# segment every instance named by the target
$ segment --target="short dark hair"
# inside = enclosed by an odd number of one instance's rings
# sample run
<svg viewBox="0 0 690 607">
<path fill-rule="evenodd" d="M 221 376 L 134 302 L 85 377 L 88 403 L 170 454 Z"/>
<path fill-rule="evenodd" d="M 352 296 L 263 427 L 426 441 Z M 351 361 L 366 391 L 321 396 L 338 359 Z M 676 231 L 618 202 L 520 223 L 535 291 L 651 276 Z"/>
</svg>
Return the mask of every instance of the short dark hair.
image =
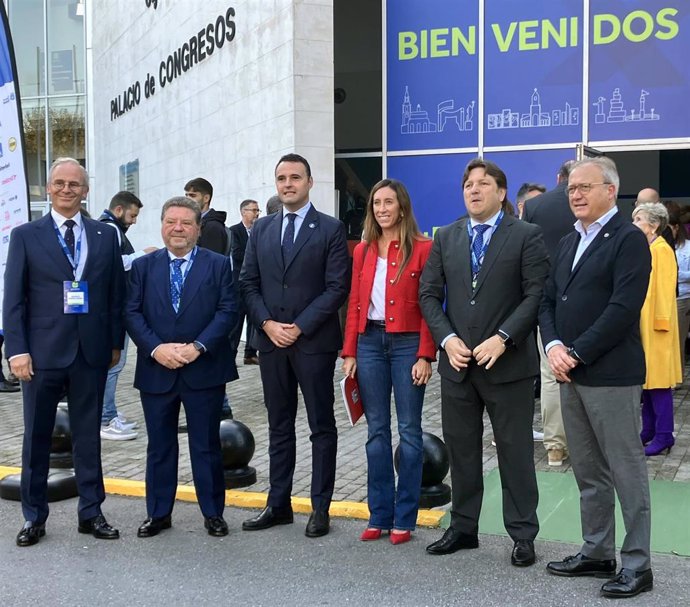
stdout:
<svg viewBox="0 0 690 607">
<path fill-rule="evenodd" d="M 266 204 L 266 214 L 269 215 L 276 213 L 282 209 L 282 203 L 278 195 L 272 195 L 268 200 Z"/>
<path fill-rule="evenodd" d="M 306 174 L 309 179 L 312 175 L 310 166 L 308 162 L 305 158 L 298 154 L 294 153 L 290 153 L 282 156 L 276 165 L 274 172 L 275 173 L 278 167 L 281 163 L 286 162 L 300 163 L 305 166 Z"/>
<path fill-rule="evenodd" d="M 516 202 L 520 202 L 524 200 L 528 193 L 532 191 L 538 191 L 541 193 L 546 193 L 546 188 L 543 184 L 525 182 L 521 186 L 518 191 L 516 197 Z"/>
<path fill-rule="evenodd" d="M 140 209 L 143 205 L 140 199 L 132 193 L 128 191 L 120 191 L 113 196 L 109 204 L 109 210 L 113 210 L 119 206 L 128 209 L 135 206 Z"/>
<path fill-rule="evenodd" d="M 185 196 L 176 196 L 166 201 L 163 206 L 161 212 L 161 220 L 162 222 L 168 209 L 172 207 L 180 207 L 187 208 L 194 211 L 197 225 L 199 225 L 201 221 L 201 210 L 197 202 Z"/>
<path fill-rule="evenodd" d="M 469 174 L 473 169 L 480 168 L 484 169 L 485 173 L 495 179 L 498 187 L 507 190 L 507 177 L 500 167 L 496 164 L 488 160 L 481 158 L 475 158 L 468 163 L 465 169 L 462 179 L 462 185 L 463 187 L 469 176 Z"/>
<path fill-rule="evenodd" d="M 244 199 L 240 204 L 240 210 L 242 210 L 251 204 L 257 204 L 258 207 L 258 203 L 256 200 L 250 199 Z"/>
<path fill-rule="evenodd" d="M 575 160 L 566 160 L 561 166 L 557 174 L 559 181 L 564 181 L 568 179 L 570 172 L 572 168 L 575 163 Z"/>
<path fill-rule="evenodd" d="M 198 193 L 209 195 L 211 200 L 213 196 L 213 187 L 210 182 L 203 178 L 199 177 L 191 180 L 186 183 L 184 187 L 184 192 L 189 191 L 200 192 Z"/>
</svg>

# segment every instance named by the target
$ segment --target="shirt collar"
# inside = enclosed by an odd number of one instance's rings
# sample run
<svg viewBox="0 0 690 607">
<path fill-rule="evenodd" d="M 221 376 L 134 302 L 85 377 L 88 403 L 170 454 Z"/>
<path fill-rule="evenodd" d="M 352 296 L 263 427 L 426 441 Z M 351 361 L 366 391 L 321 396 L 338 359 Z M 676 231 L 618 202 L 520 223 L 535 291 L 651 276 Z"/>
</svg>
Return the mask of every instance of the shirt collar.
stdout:
<svg viewBox="0 0 690 607">
<path fill-rule="evenodd" d="M 295 212 L 294 210 L 294 214 L 295 214 L 302 219 L 304 219 L 311 208 L 311 202 L 308 202 L 308 203 Z M 283 219 L 285 219 L 288 213 L 284 208 L 283 211 Z"/>
<path fill-rule="evenodd" d="M 501 212 L 500 208 L 499 211 L 493 216 L 487 220 L 483 222 L 476 221 L 475 219 L 470 218 L 470 223 L 471 229 L 478 225 L 488 225 L 492 227 L 494 226 Z"/>
<path fill-rule="evenodd" d="M 82 227 L 82 216 L 80 212 L 78 212 L 71 218 L 67 218 L 60 214 L 52 208 L 51 209 L 50 214 L 58 228 L 61 228 L 65 221 L 69 219 L 74 220 L 77 226 L 81 229 Z"/>
<path fill-rule="evenodd" d="M 195 249 L 197 249 L 196 245 L 194 248 L 185 255 L 183 257 L 179 258 L 174 255 L 168 250 L 167 249 L 168 256 L 170 261 L 177 259 L 184 259 L 185 261 L 189 261 L 191 256 Z"/>
<path fill-rule="evenodd" d="M 585 229 L 582 224 L 581 220 L 577 220 L 574 224 L 574 229 L 583 236 L 586 236 L 591 230 L 596 225 L 596 231 L 600 230 L 604 225 L 609 222 L 618 211 L 617 205 L 615 205 L 597 220 L 593 222 L 590 225 L 588 229 Z"/>
</svg>

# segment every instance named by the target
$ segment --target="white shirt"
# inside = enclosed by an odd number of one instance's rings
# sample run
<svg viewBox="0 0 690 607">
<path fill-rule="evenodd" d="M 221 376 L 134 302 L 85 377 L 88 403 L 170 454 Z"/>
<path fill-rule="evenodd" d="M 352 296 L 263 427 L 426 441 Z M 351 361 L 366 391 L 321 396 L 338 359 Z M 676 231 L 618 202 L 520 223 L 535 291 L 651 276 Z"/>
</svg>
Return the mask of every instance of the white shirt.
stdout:
<svg viewBox="0 0 690 607">
<path fill-rule="evenodd" d="M 376 267 L 370 300 L 370 304 L 367 316 L 368 319 L 380 321 L 385 319 L 385 296 L 387 269 L 388 263 L 386 258 L 378 257 Z"/>
<path fill-rule="evenodd" d="M 299 231 L 305 218 L 312 206 L 310 201 L 305 206 L 294 212 L 296 216 L 294 220 L 294 240 L 296 240 Z M 283 216 L 281 232 L 281 244 L 283 239 L 286 228 L 289 222 L 287 209 L 283 208 Z"/>
<path fill-rule="evenodd" d="M 72 219 L 76 224 L 73 228 L 75 247 L 75 252 L 78 243 L 81 237 L 80 255 L 79 262 L 74 275 L 75 280 L 81 280 L 87 257 L 88 251 L 88 244 L 85 230 L 82 225 L 82 215 L 78 212 L 75 216 L 68 218 L 61 215 L 51 208 L 50 214 L 64 239 L 67 229 L 64 224 L 68 219 Z"/>
<path fill-rule="evenodd" d="M 131 254 L 122 254 L 122 260 L 125 271 L 129 271 L 131 267 L 134 260 L 145 255 L 145 251 L 141 250 L 142 251 L 136 251 Z M 101 222 L 109 226 L 116 230 L 118 240 L 118 244 L 121 246 L 122 237 L 119 228 L 115 224 L 108 222 Z"/>
</svg>

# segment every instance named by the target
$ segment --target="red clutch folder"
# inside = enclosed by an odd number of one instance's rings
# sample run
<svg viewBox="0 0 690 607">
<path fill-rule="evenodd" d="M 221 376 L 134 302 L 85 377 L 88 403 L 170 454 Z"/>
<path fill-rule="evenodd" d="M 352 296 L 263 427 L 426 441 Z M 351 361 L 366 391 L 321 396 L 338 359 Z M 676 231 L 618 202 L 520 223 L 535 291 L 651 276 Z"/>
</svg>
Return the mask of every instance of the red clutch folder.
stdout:
<svg viewBox="0 0 690 607">
<path fill-rule="evenodd" d="M 364 413 L 360 390 L 358 384 L 357 379 L 347 376 L 340 381 L 340 385 L 345 406 L 349 421 L 352 427 L 362 417 Z"/>
</svg>

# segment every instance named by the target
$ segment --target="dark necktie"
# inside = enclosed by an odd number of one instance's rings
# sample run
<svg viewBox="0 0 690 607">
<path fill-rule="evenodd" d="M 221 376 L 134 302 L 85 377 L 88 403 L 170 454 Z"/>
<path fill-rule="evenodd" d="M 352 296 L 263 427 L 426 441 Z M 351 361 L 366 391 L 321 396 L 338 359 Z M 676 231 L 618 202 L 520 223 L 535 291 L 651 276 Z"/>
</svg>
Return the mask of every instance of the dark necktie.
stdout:
<svg viewBox="0 0 690 607">
<path fill-rule="evenodd" d="M 181 266 L 187 260 L 183 259 L 176 259 L 171 260 L 172 266 L 172 271 L 170 287 L 171 301 L 176 312 L 178 311 L 181 297 L 181 293 L 183 285 L 183 276 L 181 270 Z"/>
<path fill-rule="evenodd" d="M 484 242 L 484 233 L 492 227 L 492 226 L 484 224 L 477 224 L 473 229 L 475 232 L 475 236 L 472 243 L 472 272 L 475 278 L 480 269 L 482 260 L 482 253 Z"/>
<path fill-rule="evenodd" d="M 283 261 L 287 260 L 294 244 L 295 232 L 295 219 L 297 215 L 294 213 L 287 213 L 288 222 L 283 237 L 282 243 Z"/>
<path fill-rule="evenodd" d="M 75 238 L 73 229 L 76 224 L 75 220 L 69 219 L 64 222 L 66 229 L 64 237 L 65 242 L 72 257 L 74 260 L 75 252 Z"/>
</svg>

